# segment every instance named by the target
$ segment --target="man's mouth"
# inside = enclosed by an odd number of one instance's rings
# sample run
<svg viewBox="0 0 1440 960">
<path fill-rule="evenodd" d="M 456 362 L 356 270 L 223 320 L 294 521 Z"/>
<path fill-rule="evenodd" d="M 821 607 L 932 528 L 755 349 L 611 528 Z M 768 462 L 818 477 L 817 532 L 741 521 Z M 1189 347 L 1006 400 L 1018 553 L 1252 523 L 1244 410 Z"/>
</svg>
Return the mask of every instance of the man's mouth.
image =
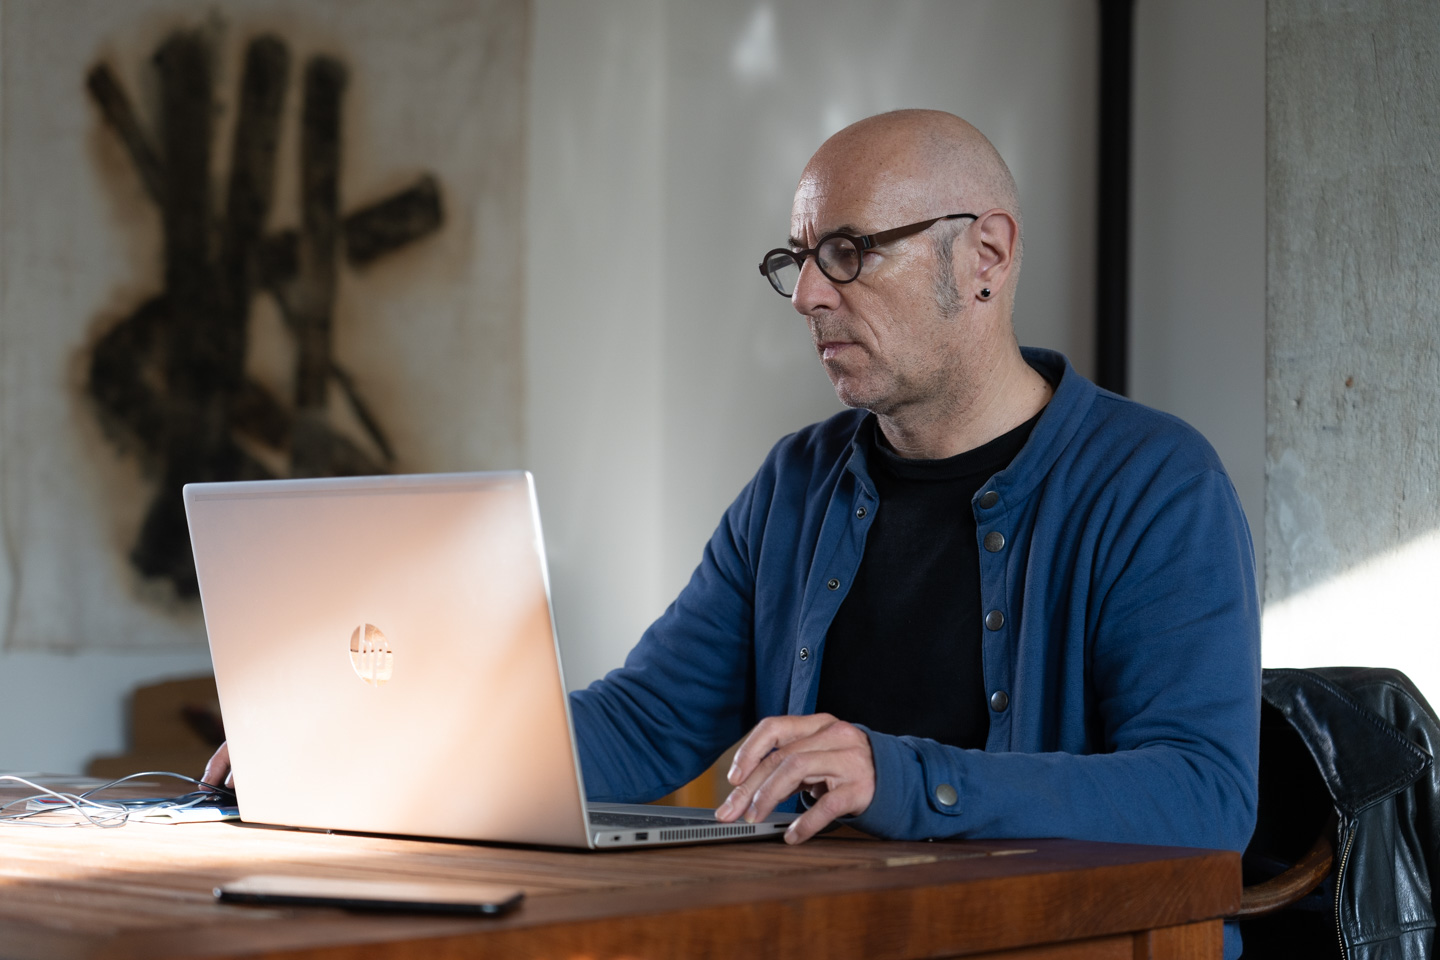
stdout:
<svg viewBox="0 0 1440 960">
<path fill-rule="evenodd" d="M 817 344 L 817 348 L 820 353 L 822 361 L 828 361 L 837 358 L 844 350 L 855 346 L 852 342 L 833 340 L 831 341 L 824 341 Z"/>
</svg>

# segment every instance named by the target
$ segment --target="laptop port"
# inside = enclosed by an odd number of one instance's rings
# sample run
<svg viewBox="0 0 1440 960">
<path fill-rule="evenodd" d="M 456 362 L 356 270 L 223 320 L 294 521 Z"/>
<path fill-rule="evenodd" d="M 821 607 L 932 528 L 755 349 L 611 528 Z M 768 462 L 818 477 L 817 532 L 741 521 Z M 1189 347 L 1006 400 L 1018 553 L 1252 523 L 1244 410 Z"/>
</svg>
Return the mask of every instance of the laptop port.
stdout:
<svg viewBox="0 0 1440 960">
<path fill-rule="evenodd" d="M 648 832 L 637 832 L 635 835 L 635 839 L 638 843 L 638 841 L 648 841 Z"/>
</svg>

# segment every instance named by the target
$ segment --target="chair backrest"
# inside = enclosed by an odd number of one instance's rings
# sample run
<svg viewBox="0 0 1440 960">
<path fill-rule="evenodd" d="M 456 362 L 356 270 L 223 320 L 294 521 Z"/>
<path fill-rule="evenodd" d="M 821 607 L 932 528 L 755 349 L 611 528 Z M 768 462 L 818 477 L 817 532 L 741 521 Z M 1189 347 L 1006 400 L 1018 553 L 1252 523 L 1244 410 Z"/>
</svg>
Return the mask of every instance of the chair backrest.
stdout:
<svg viewBox="0 0 1440 960">
<path fill-rule="evenodd" d="M 1432 758 L 1440 740 L 1440 720 L 1403 672 L 1380 668 L 1334 668 L 1264 670 L 1262 686 L 1260 801 L 1256 831 L 1244 858 L 1247 888 L 1241 916 L 1247 957 L 1283 956 L 1340 957 L 1342 936 L 1350 958 L 1429 954 L 1435 915 L 1431 876 L 1440 877 L 1440 777 Z M 1339 863 L 1326 864 L 1339 849 Z M 1364 944 L 1354 934 L 1364 929 Z"/>
</svg>

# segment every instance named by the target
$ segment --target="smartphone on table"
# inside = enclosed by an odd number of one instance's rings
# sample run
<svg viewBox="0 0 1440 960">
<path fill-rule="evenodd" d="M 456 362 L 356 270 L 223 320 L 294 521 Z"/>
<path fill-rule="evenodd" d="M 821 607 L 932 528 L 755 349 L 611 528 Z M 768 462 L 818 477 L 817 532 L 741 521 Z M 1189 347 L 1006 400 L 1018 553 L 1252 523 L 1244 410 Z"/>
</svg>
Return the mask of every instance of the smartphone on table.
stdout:
<svg viewBox="0 0 1440 960">
<path fill-rule="evenodd" d="M 359 911 L 398 912 L 478 916 L 498 916 L 518 906 L 524 895 L 520 888 L 498 884 L 445 881 L 409 881 L 365 880 L 279 875 L 254 875 L 224 883 L 214 888 L 213 894 L 220 902 L 282 906 L 317 906 Z"/>
</svg>

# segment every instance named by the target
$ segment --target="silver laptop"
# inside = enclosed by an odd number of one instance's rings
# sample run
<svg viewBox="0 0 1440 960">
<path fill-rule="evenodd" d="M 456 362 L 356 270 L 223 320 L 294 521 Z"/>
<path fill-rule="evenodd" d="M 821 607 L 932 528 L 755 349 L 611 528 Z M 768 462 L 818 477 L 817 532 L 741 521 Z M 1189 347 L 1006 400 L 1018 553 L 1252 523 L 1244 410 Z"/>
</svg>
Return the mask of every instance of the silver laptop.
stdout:
<svg viewBox="0 0 1440 960">
<path fill-rule="evenodd" d="M 780 813 L 759 824 L 720 824 L 709 810 L 587 803 L 565 694 L 534 485 L 528 472 L 190 484 L 183 491 L 215 674 L 243 820 L 296 827 L 592 848 L 750 839 L 779 835 L 796 815 Z"/>
</svg>

